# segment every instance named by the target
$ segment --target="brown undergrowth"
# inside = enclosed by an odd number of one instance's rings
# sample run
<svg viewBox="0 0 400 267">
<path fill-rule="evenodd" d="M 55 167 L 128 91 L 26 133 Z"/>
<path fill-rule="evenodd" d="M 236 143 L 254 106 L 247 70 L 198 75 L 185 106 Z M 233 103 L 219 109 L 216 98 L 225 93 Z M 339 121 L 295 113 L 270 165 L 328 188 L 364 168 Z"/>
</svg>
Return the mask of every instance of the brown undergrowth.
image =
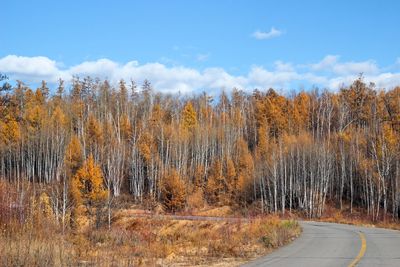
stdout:
<svg viewBox="0 0 400 267">
<path fill-rule="evenodd" d="M 63 234 L 60 228 L 51 219 L 26 213 L 26 221 L 10 221 L 1 225 L 0 242 L 0 266 L 214 266 L 235 266 L 255 257 L 263 255 L 276 248 L 289 242 L 299 235 L 301 230 L 297 222 L 290 220 L 282 220 L 275 216 L 268 216 L 260 218 L 211 221 L 204 221 L 178 220 L 166 216 L 144 217 L 138 217 L 128 210 L 116 211 L 110 229 L 105 225 L 98 229 L 91 227 L 81 231 L 76 231 L 69 229 Z"/>
<path fill-rule="evenodd" d="M 249 259 L 266 253 L 274 248 L 284 245 L 299 235 L 300 231 L 299 225 L 294 221 L 282 221 L 276 217 L 267 217 L 246 221 L 242 220 L 220 221 L 197 221 L 166 219 L 136 218 L 121 217 L 115 221 L 113 231 L 123 232 L 129 239 L 121 242 L 123 248 L 126 244 L 130 249 L 134 248 L 138 259 L 145 265 L 179 266 L 220 264 L 224 262 L 228 265 L 237 264 Z M 135 244 L 125 243 L 134 236 Z M 104 236 L 109 236 L 110 232 L 104 232 Z"/>
<path fill-rule="evenodd" d="M 106 229 L 91 230 L 77 234 L 70 233 L 64 236 L 53 229 L 45 230 L 46 228 L 3 229 L 0 241 L 0 266 L 141 266 L 180 266 L 211 265 L 215 264 L 231 266 L 236 265 L 257 256 L 263 255 L 275 248 L 284 245 L 299 235 L 300 229 L 297 223 L 293 221 L 282 221 L 275 217 L 269 217 L 246 222 L 239 221 L 233 222 L 220 221 L 216 222 L 142 218 L 120 218 L 115 222 L 110 230 Z"/>
</svg>

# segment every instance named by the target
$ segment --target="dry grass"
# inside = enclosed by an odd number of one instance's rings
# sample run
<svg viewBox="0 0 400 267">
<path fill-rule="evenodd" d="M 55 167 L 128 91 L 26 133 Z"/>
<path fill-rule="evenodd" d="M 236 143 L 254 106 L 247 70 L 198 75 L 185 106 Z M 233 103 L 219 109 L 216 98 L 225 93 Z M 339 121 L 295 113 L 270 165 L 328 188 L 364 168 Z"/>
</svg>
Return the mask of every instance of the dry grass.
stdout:
<svg viewBox="0 0 400 267">
<path fill-rule="evenodd" d="M 44 227 L 44 223 L 39 227 L 28 227 L 3 229 L 0 238 L 0 266 L 165 266 L 211 266 L 234 266 L 252 258 L 268 253 L 269 251 L 290 241 L 300 234 L 299 225 L 293 221 L 282 221 L 276 217 L 268 217 L 256 219 L 249 221 L 195 221 L 148 218 L 135 218 L 122 216 L 115 220 L 110 230 L 106 229 L 101 229 L 63 235 L 57 231 L 56 227 Z"/>
<path fill-rule="evenodd" d="M 208 265 L 225 263 L 230 266 L 266 253 L 274 248 L 285 244 L 300 234 L 300 226 L 295 221 L 282 221 L 275 217 L 267 217 L 248 221 L 196 221 L 140 218 L 132 219 L 121 218 L 114 223 L 114 229 L 124 232 L 126 237 L 135 236 L 136 244 L 125 244 L 132 239 L 123 240 L 120 244 L 130 246 L 135 245 L 138 261 L 146 265 L 159 264 L 166 266 Z M 110 232 L 103 232 L 108 237 L 103 239 L 109 240 Z M 110 247 L 110 242 L 103 247 Z"/>
<path fill-rule="evenodd" d="M 271 216 L 248 220 L 233 219 L 220 221 L 200 221 L 176 220 L 171 217 L 159 215 L 154 216 L 139 206 L 129 206 L 125 204 L 114 211 L 114 216 L 109 230 L 106 223 L 98 229 L 91 228 L 75 230 L 67 228 L 63 234 L 60 223 L 55 222 L 55 217 L 47 212 L 48 206 L 40 204 L 41 190 L 34 191 L 27 187 L 24 194 L 17 194 L 12 187 L 0 182 L 0 239 L 0 266 L 140 266 L 235 266 L 254 257 L 262 255 L 277 247 L 287 243 L 300 234 L 300 227 L 295 221 L 287 220 L 281 220 L 277 217 Z M 205 210 L 203 215 L 210 216 L 223 216 L 232 215 L 230 207 L 223 207 Z"/>
<path fill-rule="evenodd" d="M 76 260 L 74 247 L 70 242 L 66 240 L 56 231 L 51 222 L 48 223 L 46 227 L 29 222 L 23 226 L 16 223 L 12 225 L 2 226 L 0 236 L 0 266 L 72 266 L 77 264 Z"/>
<path fill-rule="evenodd" d="M 193 215 L 202 216 L 221 217 L 229 217 L 234 215 L 234 212 L 231 207 L 227 206 L 224 206 L 220 207 L 211 207 L 207 209 L 203 209 L 196 212 L 193 212 Z"/>
</svg>

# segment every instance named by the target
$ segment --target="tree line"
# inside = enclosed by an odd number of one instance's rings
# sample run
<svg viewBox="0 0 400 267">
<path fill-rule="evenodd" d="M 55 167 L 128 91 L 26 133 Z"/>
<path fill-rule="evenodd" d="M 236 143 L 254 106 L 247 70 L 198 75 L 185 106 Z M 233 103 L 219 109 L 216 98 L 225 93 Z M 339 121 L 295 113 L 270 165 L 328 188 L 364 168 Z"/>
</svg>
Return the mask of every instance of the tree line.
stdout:
<svg viewBox="0 0 400 267">
<path fill-rule="evenodd" d="M 103 205 L 109 205 L 122 194 L 129 194 L 134 201 L 141 203 L 150 199 L 162 203 L 167 210 L 176 211 L 206 203 L 210 205 L 229 205 L 242 208 L 255 207 L 262 213 L 280 213 L 300 211 L 310 217 L 317 217 L 323 214 L 328 202 L 342 209 L 346 205 L 362 208 L 371 218 L 378 219 L 389 214 L 395 218 L 400 217 L 400 157 L 399 153 L 400 121 L 400 86 L 390 90 L 377 90 L 374 84 L 366 84 L 362 77 L 336 92 L 315 89 L 279 95 L 274 89 L 255 90 L 250 94 L 235 88 L 228 94 L 222 91 L 218 97 L 204 93 L 188 96 L 158 93 L 147 80 L 139 87 L 134 81 L 126 82 L 122 80 L 115 86 L 106 81 L 87 77 L 73 79 L 67 89 L 62 79 L 52 91 L 44 80 L 36 90 L 19 81 L 12 86 L 6 82 L 0 89 L 0 178 L 19 188 L 27 182 L 48 187 L 54 213 L 60 221 L 78 201 L 92 204 L 100 199 L 107 199 Z"/>
</svg>

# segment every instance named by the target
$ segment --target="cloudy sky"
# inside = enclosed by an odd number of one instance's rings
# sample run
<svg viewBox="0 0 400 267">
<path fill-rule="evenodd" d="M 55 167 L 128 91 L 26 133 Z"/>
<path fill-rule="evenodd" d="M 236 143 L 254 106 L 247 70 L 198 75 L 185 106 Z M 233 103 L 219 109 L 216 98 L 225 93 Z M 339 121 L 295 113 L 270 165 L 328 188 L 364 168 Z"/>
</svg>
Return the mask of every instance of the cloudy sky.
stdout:
<svg viewBox="0 0 400 267">
<path fill-rule="evenodd" d="M 398 19 L 399 1 L 264 1 L 239 0 L 165 1 L 34 1 L 4 0 L 1 5 L 2 23 L 0 38 L 0 73 L 5 73 L 13 80 L 19 79 L 33 85 L 44 79 L 54 84 L 59 78 L 69 81 L 73 75 L 84 76 L 88 75 L 116 81 L 122 78 L 127 80 L 134 79 L 139 83 L 148 78 L 157 90 L 167 92 L 195 92 L 201 90 L 216 91 L 222 89 L 228 90 L 234 87 L 250 91 L 255 88 L 266 89 L 273 87 L 279 90 L 288 91 L 316 86 L 336 90 L 341 86 L 348 84 L 362 73 L 367 81 L 373 81 L 381 88 L 390 88 L 400 84 L 400 29 Z"/>
</svg>

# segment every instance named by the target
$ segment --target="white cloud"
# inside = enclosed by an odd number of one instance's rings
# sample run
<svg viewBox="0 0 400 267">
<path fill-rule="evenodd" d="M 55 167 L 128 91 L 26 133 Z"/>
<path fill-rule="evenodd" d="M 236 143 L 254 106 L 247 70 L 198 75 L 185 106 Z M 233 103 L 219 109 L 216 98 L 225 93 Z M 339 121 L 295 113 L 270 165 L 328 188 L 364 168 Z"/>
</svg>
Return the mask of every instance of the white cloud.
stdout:
<svg viewBox="0 0 400 267">
<path fill-rule="evenodd" d="M 379 69 L 377 65 L 372 61 L 365 61 L 363 62 L 347 62 L 342 64 L 338 64 L 333 67 L 334 74 L 335 73 L 341 75 L 351 75 L 363 73 L 365 75 L 371 74 L 375 74 L 379 72 Z"/>
<path fill-rule="evenodd" d="M 365 75 L 363 80 L 367 83 L 374 82 L 378 88 L 383 88 L 388 89 L 393 88 L 397 86 L 400 86 L 400 73 L 383 72 L 383 73 L 376 74 L 372 75 Z M 357 75 L 350 75 L 346 76 L 343 76 L 337 77 L 330 79 L 328 83 L 328 87 L 331 88 L 336 89 L 350 84 L 356 79 L 360 76 Z"/>
<path fill-rule="evenodd" d="M 278 61 L 274 62 L 274 67 L 270 69 L 260 66 L 252 66 L 247 73 L 240 75 L 234 75 L 221 68 L 206 68 L 202 70 L 181 66 L 168 66 L 158 62 L 146 63 L 142 64 L 137 61 L 130 61 L 122 64 L 108 59 L 101 59 L 94 61 L 85 61 L 75 66 L 65 67 L 60 63 L 45 57 L 27 57 L 11 55 L 0 58 L 0 73 L 6 74 L 13 80 L 22 80 L 28 83 L 33 82 L 39 82 L 44 79 L 51 83 L 55 83 L 60 78 L 68 81 L 74 76 L 90 76 L 109 80 L 116 83 L 119 79 L 134 80 L 140 84 L 146 79 L 150 80 L 156 90 L 163 92 L 177 92 L 188 93 L 201 90 L 206 90 L 210 92 L 215 92 L 223 88 L 229 90 L 235 87 L 244 90 L 251 91 L 256 88 L 261 89 L 267 89 L 271 87 L 281 90 L 297 89 L 301 85 L 309 88 L 313 85 L 334 90 L 351 83 L 358 77 L 359 73 L 363 71 L 366 82 L 375 82 L 378 87 L 391 88 L 400 84 L 400 72 L 394 71 L 390 72 L 385 68 L 379 68 L 377 64 L 371 60 L 356 62 L 341 62 L 339 56 L 328 55 L 318 62 L 306 65 L 294 65 L 288 62 Z"/>
<path fill-rule="evenodd" d="M 272 27 L 269 32 L 264 32 L 259 30 L 255 31 L 252 35 L 255 39 L 260 40 L 269 39 L 277 37 L 283 34 L 282 31 L 279 30 Z"/>
<path fill-rule="evenodd" d="M 211 88 L 218 89 L 225 88 L 229 90 L 235 87 L 244 89 L 247 88 L 248 80 L 246 77 L 240 76 L 233 76 L 226 72 L 224 69 L 220 68 L 207 68 L 202 74 L 202 75 L 201 79 L 204 79 L 203 85 L 203 88 Z"/>
<path fill-rule="evenodd" d="M 196 58 L 198 60 L 196 61 L 204 62 L 208 60 L 210 55 L 211 54 L 198 54 Z"/>
<path fill-rule="evenodd" d="M 9 55 L 0 59 L 0 71 L 4 73 L 11 74 L 18 77 L 18 79 L 27 79 L 36 82 L 45 79 L 51 82 L 55 81 L 53 77 L 66 77 L 66 74 L 58 69 L 57 63 L 55 61 L 43 56 L 29 57 L 19 56 L 13 55 Z"/>
<path fill-rule="evenodd" d="M 113 77 L 114 73 L 118 68 L 118 64 L 108 59 L 100 59 L 96 61 L 87 61 L 80 64 L 72 67 L 69 69 L 69 73 L 80 76 L 87 75 L 91 75 L 95 73 L 97 75 L 103 77 Z M 128 62 L 127 64 L 132 64 L 132 63 Z M 138 63 L 133 63 L 133 64 L 137 64 Z"/>
<path fill-rule="evenodd" d="M 324 70 L 329 69 L 337 63 L 339 56 L 333 55 L 327 55 L 319 62 L 311 65 L 311 68 L 314 70 Z"/>
<path fill-rule="evenodd" d="M 333 55 L 328 55 L 319 62 L 311 65 L 311 68 L 316 71 L 329 71 L 334 73 L 338 75 L 359 75 L 360 73 L 367 74 L 375 74 L 379 72 L 379 68 L 374 61 L 370 60 L 358 62 L 345 62 L 343 63 L 339 62 L 339 56 Z"/>
<path fill-rule="evenodd" d="M 279 61 L 275 61 L 274 64 L 277 71 L 294 71 L 294 66 L 290 63 L 285 62 L 278 60 Z"/>
<path fill-rule="evenodd" d="M 293 81 L 298 81 L 302 80 L 301 75 L 293 70 L 289 71 L 283 71 L 279 70 L 271 71 L 265 69 L 259 66 L 254 66 L 251 70 L 248 76 L 249 81 L 257 88 L 267 88 L 271 87 L 288 88 Z"/>
</svg>

